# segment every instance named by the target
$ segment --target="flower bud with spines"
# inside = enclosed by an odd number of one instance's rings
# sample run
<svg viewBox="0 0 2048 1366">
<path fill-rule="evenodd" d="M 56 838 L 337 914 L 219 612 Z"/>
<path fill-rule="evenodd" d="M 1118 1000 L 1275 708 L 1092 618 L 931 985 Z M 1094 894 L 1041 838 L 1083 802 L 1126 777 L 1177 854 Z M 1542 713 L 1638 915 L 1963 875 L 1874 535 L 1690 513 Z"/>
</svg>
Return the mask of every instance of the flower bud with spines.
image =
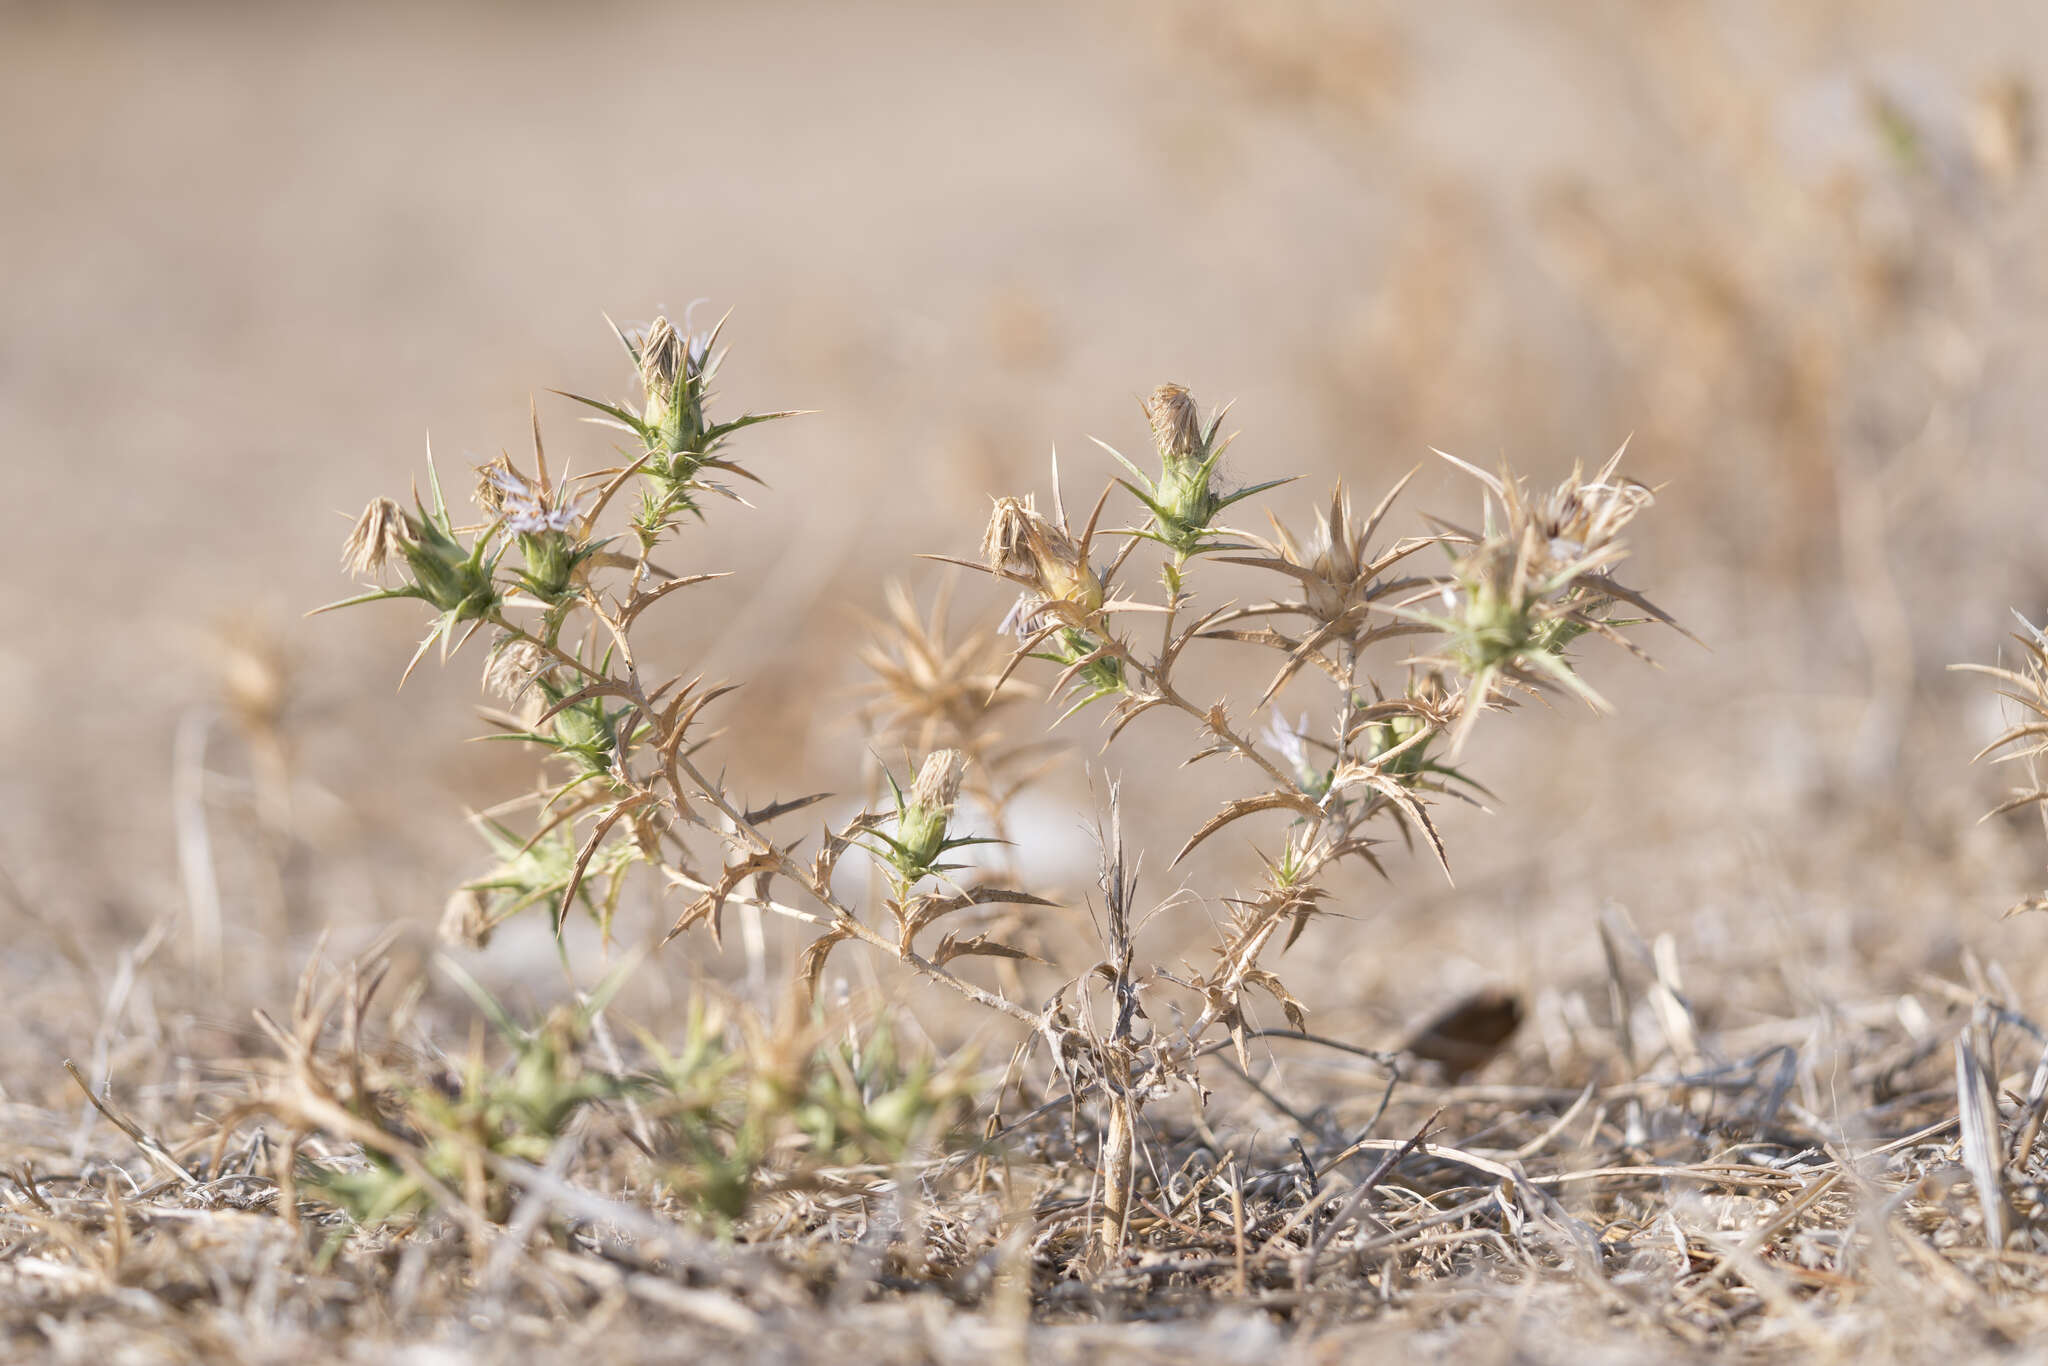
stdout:
<svg viewBox="0 0 2048 1366">
<path fill-rule="evenodd" d="M 1231 438 L 1219 435 L 1224 412 L 1218 411 L 1204 428 L 1194 401 L 1185 387 L 1170 383 L 1159 386 L 1143 402 L 1161 465 L 1157 479 L 1146 475 L 1114 448 L 1104 447 L 1128 470 L 1134 480 L 1119 480 L 1151 513 L 1150 525 L 1135 533 L 1164 545 L 1174 554 L 1168 583 L 1177 579 L 1178 568 L 1191 557 L 1219 547 L 1218 537 L 1225 533 L 1213 523 L 1227 506 L 1288 481 L 1274 480 L 1227 494 L 1216 488 L 1216 469 Z"/>
<path fill-rule="evenodd" d="M 373 500 L 354 524 L 344 548 L 344 563 L 357 573 L 378 574 L 395 559 L 401 562 L 407 581 L 403 587 L 377 590 L 326 605 L 321 611 L 375 601 L 410 598 L 426 601 L 439 613 L 406 670 L 407 675 L 437 639 L 445 656 L 451 646 L 458 626 L 495 619 L 504 601 L 496 580 L 497 556 L 491 552 L 492 535 L 476 535 L 472 544 L 464 545 L 452 522 L 430 460 L 429 471 L 435 506 L 430 512 L 416 496 L 414 512 L 408 512 L 387 497 Z"/>
<path fill-rule="evenodd" d="M 925 877 L 953 870 L 961 865 L 937 862 L 949 851 L 966 845 L 997 842 L 985 838 L 952 836 L 950 826 L 966 765 L 965 756 L 955 749 L 935 751 L 926 758 L 908 794 L 897 785 L 895 779 L 885 771 L 896 805 L 896 835 L 871 831 L 885 848 L 875 851 L 891 869 L 901 897 Z"/>
<path fill-rule="evenodd" d="M 721 455 L 728 436 L 746 426 L 793 415 L 787 412 L 749 414 L 715 423 L 707 411 L 722 352 L 717 349 L 721 324 L 703 332 L 689 333 L 687 317 L 681 330 L 665 317 L 659 317 L 636 337 L 614 325 L 614 329 L 634 363 L 642 395 L 638 406 L 621 405 L 573 394 L 565 396 L 596 410 L 640 439 L 643 453 L 635 463 L 643 483 L 640 508 L 633 525 L 644 549 L 651 549 L 682 515 L 699 513 L 699 494 L 707 490 L 738 497 L 705 477 L 708 471 L 722 471 L 753 480 L 755 476 Z"/>
</svg>

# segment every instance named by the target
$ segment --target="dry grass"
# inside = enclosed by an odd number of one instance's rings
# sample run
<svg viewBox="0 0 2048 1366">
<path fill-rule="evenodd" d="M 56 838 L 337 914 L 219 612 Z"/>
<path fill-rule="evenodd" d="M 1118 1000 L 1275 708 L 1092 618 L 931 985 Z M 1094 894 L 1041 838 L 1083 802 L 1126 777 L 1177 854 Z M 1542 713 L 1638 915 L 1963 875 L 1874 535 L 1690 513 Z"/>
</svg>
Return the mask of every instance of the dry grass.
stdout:
<svg viewBox="0 0 2048 1366">
<path fill-rule="evenodd" d="M 684 1343 L 809 1361 L 860 1346 L 884 1360 L 1113 1351 L 1126 1360 L 1168 1351 L 1230 1361 L 1294 1347 L 1349 1351 L 1397 1332 L 1470 1349 L 1509 1333 L 1533 1356 L 1582 1351 L 1910 1360 L 2017 1345 L 2042 1330 L 2043 1039 L 1988 983 L 1710 1030 L 1668 941 L 1646 946 L 1619 921 L 1602 927 L 1614 970 L 1604 989 L 1628 1028 L 1571 1018 L 1561 1056 L 1533 1048 L 1471 1085 L 1391 1078 L 1381 1062 L 1317 1037 L 1265 1036 L 1276 1052 L 1328 1057 L 1317 1086 L 1219 1080 L 1206 1112 L 1150 1115 L 1126 1254 L 1090 1275 L 1072 1273 L 1090 1238 L 1089 1124 L 1061 1101 L 1011 1122 L 996 1170 L 980 1173 L 972 1147 L 887 1168 L 818 1168 L 763 1193 L 729 1238 L 706 1232 L 688 1200 L 650 1180 L 626 1112 L 590 1118 L 537 1160 L 492 1159 L 510 1201 L 496 1210 L 451 1197 L 426 1221 L 367 1231 L 284 1172 L 286 1145 L 325 1165 L 358 1151 L 345 1141 L 302 1138 L 321 1121 L 304 1069 L 264 1065 L 259 1080 L 203 1079 L 170 1096 L 117 1098 L 80 1148 L 74 1110 L 13 1106 L 6 1268 L 10 1351 L 141 1360 L 379 1359 L 402 1343 L 441 1342 L 467 1359 L 563 1359 L 598 1348 L 622 1359 L 670 1359 Z M 432 1075 L 424 1060 L 378 1052 L 376 1080 Z M 1958 1076 L 1985 1129 L 1958 1119 Z"/>
</svg>

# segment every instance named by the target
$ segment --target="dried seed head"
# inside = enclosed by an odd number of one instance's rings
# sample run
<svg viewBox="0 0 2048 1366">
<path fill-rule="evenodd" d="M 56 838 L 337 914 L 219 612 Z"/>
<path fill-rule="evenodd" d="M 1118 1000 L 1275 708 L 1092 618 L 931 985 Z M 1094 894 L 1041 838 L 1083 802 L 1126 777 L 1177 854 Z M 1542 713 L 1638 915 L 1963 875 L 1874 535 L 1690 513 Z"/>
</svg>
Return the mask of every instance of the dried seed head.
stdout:
<svg viewBox="0 0 2048 1366">
<path fill-rule="evenodd" d="M 486 515 L 494 518 L 500 515 L 504 508 L 507 480 L 514 475 L 508 457 L 502 455 L 491 461 L 474 467 L 475 479 L 474 500 Z"/>
<path fill-rule="evenodd" d="M 641 349 L 641 378 L 650 396 L 668 394 L 673 388 L 679 374 L 683 373 L 686 351 L 684 341 L 667 318 L 658 316 L 647 330 Z"/>
<path fill-rule="evenodd" d="M 1199 418 L 1195 402 L 1184 387 L 1170 383 L 1160 386 L 1143 402 L 1162 460 L 1171 464 L 1199 458 L 1202 444 Z"/>
<path fill-rule="evenodd" d="M 1547 497 L 1536 513 L 1536 524 L 1554 560 L 1569 561 L 1596 554 L 1610 545 L 1622 528 L 1654 500 L 1653 490 L 1638 481 L 1614 475 L 1611 465 L 1588 483 L 1577 470 Z"/>
<path fill-rule="evenodd" d="M 1022 576 L 1035 574 L 1035 559 L 1030 550 L 1031 523 L 1038 518 L 1029 501 L 1005 497 L 996 500 L 985 535 L 982 550 L 983 559 L 991 570 Z"/>
<path fill-rule="evenodd" d="M 1369 571 L 1365 540 L 1354 524 L 1349 493 L 1340 482 L 1334 490 L 1328 508 L 1319 510 L 1316 530 L 1304 552 L 1281 527 L 1282 557 L 1301 566 L 1309 575 L 1303 578 L 1304 601 L 1314 618 L 1327 623 L 1335 622 L 1367 598 Z"/>
<path fill-rule="evenodd" d="M 486 898 L 479 890 L 465 886 L 452 893 L 446 902 L 439 930 L 440 938 L 447 944 L 480 949 L 488 943 L 492 927 Z"/>
<path fill-rule="evenodd" d="M 389 498 L 378 498 L 369 503 L 354 525 L 343 549 L 342 562 L 349 572 L 360 576 L 380 573 L 393 555 L 402 555 L 406 547 L 414 542 L 415 535 L 401 506 Z"/>
<path fill-rule="evenodd" d="M 524 700 L 535 681 L 552 668 L 551 662 L 543 650 L 533 642 L 503 638 L 488 658 L 483 675 L 483 685 L 488 692 L 515 704 Z"/>
<path fill-rule="evenodd" d="M 1291 606 L 1326 626 L 1349 625 L 1349 633 L 1339 632 L 1339 639 L 1354 639 L 1369 628 L 1363 610 L 1394 586 L 1379 575 L 1408 552 L 1401 548 L 1379 557 L 1370 550 L 1371 537 L 1393 496 L 1362 521 L 1355 516 L 1349 491 L 1340 480 L 1334 487 L 1326 505 L 1318 510 L 1314 533 L 1299 539 L 1275 516 L 1273 539 L 1252 538 L 1269 556 L 1265 563 L 1298 581 L 1302 599 Z"/>
<path fill-rule="evenodd" d="M 990 569 L 1026 582 L 1044 597 L 1070 602 L 1092 612 L 1101 605 L 1103 589 L 1099 578 L 1085 562 L 1071 537 L 1064 530 L 1037 513 L 1032 499 L 998 498 L 984 537 L 982 557 Z"/>
<path fill-rule="evenodd" d="M 993 723 L 996 709 L 1028 692 L 1020 681 L 1004 676 L 1002 655 L 993 636 L 976 630 L 958 634 L 948 629 L 945 595 L 924 615 L 901 583 L 887 585 L 888 619 L 875 622 L 875 634 L 859 655 L 873 675 L 861 713 L 878 748 L 927 752 L 942 745 L 955 746 L 978 757 L 986 756 L 999 737 Z"/>
<path fill-rule="evenodd" d="M 942 814 L 949 812 L 957 799 L 965 769 L 965 757 L 959 750 L 947 749 L 932 753 L 925 761 L 913 785 L 910 796 L 911 805 L 929 813 Z"/>
</svg>

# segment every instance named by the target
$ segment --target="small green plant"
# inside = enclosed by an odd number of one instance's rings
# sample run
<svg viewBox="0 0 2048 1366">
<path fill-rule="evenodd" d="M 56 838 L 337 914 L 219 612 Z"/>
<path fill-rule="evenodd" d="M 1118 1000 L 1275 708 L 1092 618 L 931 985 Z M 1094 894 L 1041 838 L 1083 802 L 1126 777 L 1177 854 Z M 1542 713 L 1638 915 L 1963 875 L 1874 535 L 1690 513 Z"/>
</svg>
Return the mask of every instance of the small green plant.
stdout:
<svg viewBox="0 0 2048 1366">
<path fill-rule="evenodd" d="M 942 1066 L 903 1046 L 886 1017 L 864 1028 L 808 1008 L 785 1011 L 771 1027 L 751 1014 L 696 1001 L 677 1042 L 641 1035 L 646 1063 L 633 1071 L 618 1071 L 592 1056 L 597 1024 L 629 970 L 622 967 L 579 1003 L 553 1008 L 537 1025 L 525 1026 L 456 965 L 443 960 L 439 969 L 469 996 L 497 1044 L 478 1036 L 465 1057 L 427 1068 L 407 1052 L 377 1048 L 361 1027 L 388 969 L 388 957 L 378 949 L 316 990 L 311 967 L 288 1029 L 262 1018 L 287 1059 L 286 1080 L 259 1107 L 353 1142 L 361 1158 L 341 1163 L 298 1159 L 295 1184 L 340 1208 L 358 1228 L 410 1223 L 431 1209 L 463 1210 L 495 1223 L 509 1218 L 522 1188 L 515 1169 L 545 1166 L 561 1145 L 597 1144 L 584 1117 L 594 1109 L 626 1107 L 634 1143 L 652 1160 L 658 1185 L 716 1226 L 729 1230 L 770 1193 L 803 1189 L 833 1169 L 889 1169 L 951 1139 L 967 1115 L 976 1083 L 971 1058 L 962 1054 Z"/>
<path fill-rule="evenodd" d="M 974 1082 L 969 1059 L 957 1058 L 942 1068 L 915 1054 L 906 1057 L 886 1016 L 864 1032 L 826 1027 L 807 1011 L 789 1011 L 771 1027 L 742 1012 L 726 1013 L 698 1003 L 678 1047 L 642 1036 L 650 1061 L 645 1079 L 646 1115 L 659 1134 L 663 1186 L 729 1227 L 772 1192 L 803 1189 L 833 1170 L 894 1167 L 920 1153 L 951 1142 L 970 1111 Z"/>
</svg>

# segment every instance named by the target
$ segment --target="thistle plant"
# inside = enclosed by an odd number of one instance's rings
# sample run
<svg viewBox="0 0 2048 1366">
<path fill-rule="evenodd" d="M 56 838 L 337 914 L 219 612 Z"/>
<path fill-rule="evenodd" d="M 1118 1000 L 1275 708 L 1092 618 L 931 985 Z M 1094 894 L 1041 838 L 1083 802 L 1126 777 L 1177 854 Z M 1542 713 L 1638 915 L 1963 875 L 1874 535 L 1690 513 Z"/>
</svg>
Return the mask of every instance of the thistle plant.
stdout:
<svg viewBox="0 0 2048 1366">
<path fill-rule="evenodd" d="M 1265 960 L 1292 944 L 1332 899 L 1331 873 L 1348 861 L 1382 872 L 1383 829 L 1425 844 L 1447 869 L 1447 854 L 1428 809 L 1434 799 L 1478 790 L 1453 763 L 1479 716 L 1551 687 L 1606 707 L 1573 667 L 1574 646 L 1586 635 L 1614 641 L 1640 656 L 1625 629 L 1669 617 L 1611 573 L 1626 555 L 1619 531 L 1652 501 L 1652 490 L 1618 475 L 1619 454 L 1589 479 L 1581 469 L 1540 498 L 1509 470 L 1493 476 L 1445 456 L 1480 482 L 1487 504 L 1479 532 L 1440 522 L 1432 533 L 1380 543 L 1382 528 L 1405 478 L 1360 521 L 1340 484 L 1306 545 L 1275 519 L 1271 540 L 1230 529 L 1214 519 L 1228 504 L 1287 481 L 1280 478 L 1217 497 L 1220 415 L 1201 426 L 1186 391 L 1167 385 L 1146 405 L 1164 466 L 1159 481 L 1113 479 L 1076 536 L 1068 523 L 1055 460 L 1051 519 L 1039 515 L 1029 497 L 996 500 L 979 561 L 955 560 L 1020 588 L 1009 618 L 1020 638 L 1011 665 L 1038 658 L 1058 666 L 1050 690 L 1068 701 L 1065 717 L 1102 702 L 1110 743 L 1148 712 L 1177 713 L 1195 738 L 1191 762 L 1228 757 L 1253 783 L 1188 836 L 1174 863 L 1229 826 L 1273 812 L 1287 819 L 1259 856 L 1264 874 L 1254 886 L 1224 899 L 1230 911 L 1205 973 L 1139 975 L 1131 947 L 1136 871 L 1124 864 L 1121 837 L 1105 841 L 1106 958 L 1095 970 L 1112 994 L 1108 1024 L 1055 1024 L 1083 1040 L 1090 1086 L 1105 1094 L 1098 1255 L 1120 1248 L 1132 1198 L 1137 1111 L 1150 1099 L 1196 1079 L 1194 1068 L 1212 1030 L 1226 1031 L 1246 1067 L 1252 995 L 1270 997 L 1297 1030 L 1307 1010 Z M 1199 695 L 1187 665 L 1196 642 L 1277 649 L 1284 661 L 1252 709 L 1268 708 L 1306 666 L 1323 675 L 1334 694 L 1323 726 L 1274 713 L 1257 736 L 1232 719 L 1229 698 Z M 1203 554 L 1273 576 L 1280 588 L 1271 599 L 1198 611 L 1191 564 Z M 1141 995 L 1170 984 L 1194 996 L 1182 1026 L 1137 1043 Z M 1115 533 L 1124 543 L 1099 567 L 1091 556 L 1106 499 L 1122 487 L 1151 518 Z M 1161 547 L 1161 601 L 1122 588 L 1133 549 L 1146 542 Z M 1411 561 L 1431 547 L 1447 552 L 1448 570 L 1420 572 Z M 1398 640 L 1393 679 L 1371 660 Z M 1642 618 L 1617 617 L 1617 603 L 1639 608 Z"/>
<path fill-rule="evenodd" d="M 2002 732 L 1975 754 L 1972 760 L 2021 765 L 2026 774 L 2026 783 L 2015 786 L 2009 796 L 1985 816 L 1986 820 L 2031 807 L 2041 814 L 2044 832 L 2048 832 L 2048 785 L 2040 778 L 2039 761 L 2048 751 L 2048 634 L 2015 611 L 2021 629 L 2010 636 L 2023 654 L 2017 668 L 1969 663 L 1951 665 L 1952 670 L 1987 675 L 1999 683 L 1997 695 L 2019 709 Z M 2028 897 L 2012 907 L 2007 914 L 2048 909 L 2048 891 Z"/>
<path fill-rule="evenodd" d="M 701 928 L 716 941 L 734 903 L 810 927 L 792 975 L 815 995 L 834 949 L 851 943 L 1004 1018 L 1024 1034 L 1018 1066 L 1039 1042 L 1076 1104 L 1100 1105 L 1098 1257 L 1121 1247 L 1136 1182 L 1138 1110 L 1178 1086 L 1202 1094 L 1198 1065 L 1219 1033 L 1244 1057 L 1257 995 L 1273 1000 L 1297 1030 L 1307 1009 L 1271 966 L 1345 890 L 1333 877 L 1347 863 L 1382 872 L 1390 836 L 1448 862 L 1430 805 L 1482 792 L 1457 764 L 1478 716 L 1547 690 L 1606 705 L 1577 672 L 1576 652 L 1588 637 L 1636 648 L 1628 629 L 1670 618 L 1613 576 L 1627 552 L 1619 534 L 1652 500 L 1651 490 L 1618 474 L 1618 457 L 1541 495 L 1506 468 L 1495 476 L 1451 460 L 1479 482 L 1486 508 L 1477 531 L 1444 522 L 1400 539 L 1385 531 L 1404 478 L 1361 519 L 1340 483 L 1304 539 L 1273 518 L 1269 537 L 1226 525 L 1227 510 L 1289 481 L 1284 473 L 1231 491 L 1221 462 L 1230 441 L 1180 386 L 1161 386 L 1144 404 L 1161 466 L 1155 478 L 1124 459 L 1080 523 L 1069 518 L 1056 457 L 1048 503 L 1029 492 L 995 498 L 976 557 L 930 556 L 1002 581 L 1016 598 L 996 632 L 955 637 L 896 588 L 882 638 L 864 655 L 877 677 L 864 710 L 877 744 L 909 754 L 916 774 L 906 791 L 884 763 L 886 793 L 797 852 L 807 833 L 786 824 L 821 798 L 751 803 L 703 752 L 702 714 L 729 690 L 700 674 L 646 677 L 634 635 L 665 598 L 723 575 L 667 567 L 724 476 L 755 478 L 727 449 L 734 432 L 778 414 L 713 417 L 718 329 L 694 337 L 662 320 L 622 338 L 640 391 L 629 404 L 578 398 L 636 441 L 613 465 L 552 478 L 536 421 L 531 469 L 502 456 L 477 471 L 478 523 L 458 526 L 430 469 L 433 507 L 374 500 L 351 533 L 346 562 L 361 575 L 401 577 L 337 605 L 418 598 L 435 612 L 416 660 L 438 641 L 444 656 L 486 630 L 485 685 L 512 709 L 492 715 L 496 738 L 529 747 L 541 762 L 535 790 L 479 818 L 495 865 L 465 888 L 449 924 L 472 938 L 529 909 L 544 908 L 557 934 L 580 907 L 610 935 L 622 885 L 640 874 L 683 902 L 666 938 Z M 1229 908 L 1205 968 L 1173 973 L 1139 957 L 1138 859 L 1127 859 L 1114 797 L 1104 837 L 1102 960 L 1089 972 L 1034 1004 L 1017 969 L 1024 918 L 1057 904 L 1029 887 L 1032 850 L 1010 849 L 1001 872 L 951 857 L 970 845 L 1003 845 L 1002 806 L 1043 768 L 1045 741 L 1009 739 L 993 718 L 1016 713 L 1022 669 L 1037 661 L 1064 708 L 1046 729 L 1096 709 L 1110 747 L 1143 716 L 1174 716 L 1193 738 L 1193 761 L 1231 760 L 1218 809 L 1178 846 L 1176 865 L 1223 830 L 1260 820 L 1254 880 L 1217 898 Z M 1277 651 L 1279 666 L 1259 696 L 1240 702 L 1204 683 L 1199 662 L 1213 652 Z M 1204 605 L 1206 560 L 1263 577 L 1269 595 Z M 874 906 L 843 898 L 834 876 L 856 851 L 876 869 Z M 599 534 L 606 509 L 631 485 L 639 491 L 627 538 Z M 1171 1026 L 1151 1024 L 1145 1001 L 1164 992 L 1186 997 Z M 1157 559 L 1157 596 L 1144 590 L 1133 560 L 1146 546 Z M 981 985 L 968 962 L 999 959 L 999 987 Z M 1303 708 L 1288 690 L 1319 675 L 1318 701 Z M 1104 526 L 1118 494 L 1131 502 L 1129 526 Z M 1107 988 L 1108 1018 L 1096 1019 L 1095 983 Z"/>
</svg>

